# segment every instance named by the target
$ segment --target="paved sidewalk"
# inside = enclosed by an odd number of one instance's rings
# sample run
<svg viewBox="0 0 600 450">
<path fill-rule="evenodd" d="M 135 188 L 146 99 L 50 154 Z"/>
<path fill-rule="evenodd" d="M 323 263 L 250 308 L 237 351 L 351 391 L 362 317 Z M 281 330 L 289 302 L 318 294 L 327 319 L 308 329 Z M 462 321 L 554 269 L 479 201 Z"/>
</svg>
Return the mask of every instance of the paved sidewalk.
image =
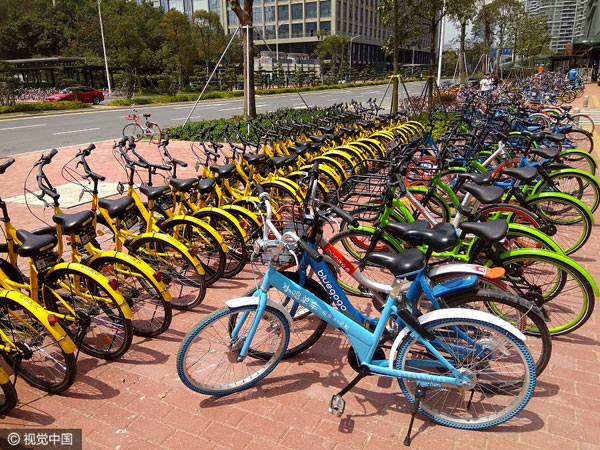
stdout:
<svg viewBox="0 0 600 450">
<path fill-rule="evenodd" d="M 255 387 L 239 394 L 218 398 L 207 397 L 191 392 L 176 378 L 175 357 L 180 341 L 190 328 L 208 313 L 223 305 L 224 300 L 240 294 L 252 283 L 252 274 L 247 271 L 232 280 L 220 280 L 208 293 L 204 302 L 193 312 L 174 312 L 172 327 L 160 337 L 152 339 L 135 338 L 131 350 L 118 361 L 107 362 L 80 355 L 77 381 L 65 395 L 48 395 L 31 388 L 21 380 L 17 384 L 20 402 L 10 416 L 0 418 L 0 428 L 42 427 L 82 428 L 85 449 L 252 449 L 400 449 L 409 421 L 409 404 L 400 393 L 397 383 L 389 379 L 367 378 L 346 396 L 347 408 L 343 418 L 332 417 L 327 410 L 330 397 L 354 376 L 346 361 L 347 346 L 338 332 L 330 329 L 312 349 L 292 360 L 282 362 L 268 378 Z M 600 320 L 597 312 L 584 327 L 566 337 L 556 338 L 550 365 L 539 381 L 533 398 L 525 410 L 511 421 L 485 432 L 463 431 L 435 425 L 420 416 L 416 419 L 412 449 L 531 449 L 584 450 L 600 448 L 599 426 L 600 422 Z M 0 179 L 0 192 L 3 198 L 23 195 L 23 179 L 40 153 L 17 156 L 17 162 Z M 110 154 L 111 142 L 100 143 L 89 160 L 93 170 L 108 177 L 109 183 L 126 179 Z M 594 234 L 585 249 L 575 257 L 599 280 L 600 230 L 595 226 Z M 61 166 L 74 155 L 76 148 L 61 149 L 46 173 L 56 186 L 65 184 L 60 174 Z M 37 225 L 24 204 L 10 202 L 8 209 L 16 225 L 32 228 Z M 176 158 L 193 162 L 188 143 L 172 143 L 170 148 Z M 159 161 L 157 149 L 142 145 L 138 148 L 150 159 Z M 49 221 L 51 214 L 42 215 L 43 208 L 34 206 L 32 211 Z"/>
</svg>

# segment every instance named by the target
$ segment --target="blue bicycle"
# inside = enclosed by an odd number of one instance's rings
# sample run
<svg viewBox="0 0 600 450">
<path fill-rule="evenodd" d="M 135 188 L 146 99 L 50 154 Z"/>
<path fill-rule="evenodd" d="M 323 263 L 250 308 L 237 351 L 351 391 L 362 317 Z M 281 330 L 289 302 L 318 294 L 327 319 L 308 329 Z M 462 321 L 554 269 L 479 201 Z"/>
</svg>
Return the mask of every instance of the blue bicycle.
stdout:
<svg viewBox="0 0 600 450">
<path fill-rule="evenodd" d="M 289 231 L 281 235 L 271 221 L 271 209 L 268 194 L 260 191 L 261 206 L 266 212 L 263 240 L 256 241 L 255 251 L 269 251 L 272 259 L 261 283 L 258 296 L 233 299 L 226 302 L 226 306 L 212 313 L 194 327 L 182 341 L 177 357 L 178 374 L 185 385 L 194 391 L 209 395 L 225 395 L 249 388 L 272 372 L 285 354 L 295 322 L 285 306 L 266 298 L 270 288 L 280 291 L 304 308 L 341 331 L 351 343 L 358 374 L 346 387 L 331 398 L 330 413 L 340 416 L 345 408 L 342 396 L 369 374 L 396 378 L 403 393 L 413 405 L 411 421 L 405 443 L 409 444 L 413 418 L 419 411 L 438 423 L 456 428 L 479 429 L 500 424 L 518 413 L 529 401 L 536 382 L 534 362 L 524 343 L 525 336 L 506 321 L 486 313 L 468 309 L 440 309 L 419 316 L 407 299 L 420 291 L 434 295 L 425 275 L 425 255 L 415 248 L 398 255 L 373 252 L 368 259 L 390 271 L 395 278 L 380 317 L 367 323 L 357 322 L 357 315 L 343 302 L 347 298 L 323 259 L 310 242 Z M 330 299 L 321 299 L 277 270 L 284 254 L 298 260 L 297 253 L 304 253 L 300 257 L 308 262 L 324 284 Z M 430 233 L 428 243 L 431 247 L 444 246 L 449 236 Z M 393 341 L 387 357 L 382 343 Z M 407 293 L 403 278 L 412 280 Z M 269 231 L 275 239 L 269 240 Z"/>
</svg>

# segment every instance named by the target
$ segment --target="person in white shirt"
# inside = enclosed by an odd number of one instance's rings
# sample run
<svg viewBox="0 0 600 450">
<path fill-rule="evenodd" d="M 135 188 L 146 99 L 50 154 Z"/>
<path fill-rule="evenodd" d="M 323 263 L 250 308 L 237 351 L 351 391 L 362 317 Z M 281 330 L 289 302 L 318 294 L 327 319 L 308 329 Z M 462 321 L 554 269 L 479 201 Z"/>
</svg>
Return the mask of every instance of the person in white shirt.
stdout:
<svg viewBox="0 0 600 450">
<path fill-rule="evenodd" d="M 493 87 L 492 83 L 493 84 L 492 80 L 489 75 L 490 74 L 485 74 L 484 78 L 480 81 L 480 88 L 481 92 L 486 93 L 492 89 Z"/>
</svg>

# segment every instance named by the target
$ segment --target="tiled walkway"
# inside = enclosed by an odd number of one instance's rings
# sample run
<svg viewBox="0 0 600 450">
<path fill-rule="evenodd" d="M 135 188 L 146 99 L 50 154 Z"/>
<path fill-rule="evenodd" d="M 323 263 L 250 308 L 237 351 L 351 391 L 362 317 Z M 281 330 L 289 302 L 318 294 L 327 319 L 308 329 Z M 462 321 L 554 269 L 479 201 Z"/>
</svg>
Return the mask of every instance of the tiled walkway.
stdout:
<svg viewBox="0 0 600 450">
<path fill-rule="evenodd" d="M 65 395 L 47 395 L 29 387 L 21 379 L 17 386 L 20 402 L 10 416 L 0 418 L 0 427 L 62 427 L 83 429 L 84 448 L 143 449 L 163 448 L 180 450 L 221 448 L 236 449 L 400 449 L 409 421 L 409 405 L 400 392 L 396 382 L 388 379 L 367 378 L 346 396 L 347 408 L 343 418 L 332 417 L 327 410 L 330 397 L 352 378 L 353 372 L 345 360 L 347 346 L 337 331 L 331 330 L 309 351 L 292 360 L 281 363 L 270 376 L 256 387 L 236 395 L 212 399 L 192 392 L 177 379 L 175 357 L 181 339 L 190 328 L 210 311 L 222 306 L 225 299 L 241 294 L 252 281 L 252 273 L 244 272 L 234 280 L 222 280 L 210 289 L 203 304 L 192 312 L 175 312 L 171 329 L 156 339 L 135 338 L 131 350 L 119 361 L 106 362 L 83 355 L 79 359 L 77 381 Z M 555 339 L 550 365 L 539 381 L 534 397 L 524 411 L 506 424 L 481 432 L 467 432 L 435 425 L 417 417 L 412 449 L 555 449 L 560 450 L 600 448 L 600 374 L 600 316 L 597 312 L 583 328 L 568 336 Z M 20 155 L 16 164 L 0 179 L 0 192 L 3 198 L 21 195 L 23 178 L 40 154 Z M 111 142 L 99 144 L 90 161 L 91 168 L 114 182 L 125 178 L 110 154 Z M 596 226 L 590 242 L 576 258 L 599 279 L 600 230 Z M 75 148 L 62 149 L 47 172 L 54 185 L 64 184 L 59 168 L 75 153 Z M 11 203 L 8 208 L 16 224 L 30 228 L 37 226 L 23 204 Z M 187 143 L 172 143 L 173 157 L 192 161 Z M 141 146 L 142 153 L 158 161 L 157 150 Z M 40 216 L 41 207 L 33 207 L 34 212 Z"/>
</svg>

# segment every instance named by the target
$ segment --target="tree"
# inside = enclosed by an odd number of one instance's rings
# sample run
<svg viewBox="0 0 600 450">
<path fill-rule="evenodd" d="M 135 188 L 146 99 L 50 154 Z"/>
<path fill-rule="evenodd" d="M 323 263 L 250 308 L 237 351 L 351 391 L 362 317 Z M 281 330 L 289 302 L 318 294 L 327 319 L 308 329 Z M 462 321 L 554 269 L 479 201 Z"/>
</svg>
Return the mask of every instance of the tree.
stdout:
<svg viewBox="0 0 600 450">
<path fill-rule="evenodd" d="M 525 13 L 520 18 L 518 25 L 518 38 L 516 46 L 517 53 L 522 57 L 529 58 L 542 52 L 551 40 L 547 30 L 547 23 L 545 18 L 539 17 L 534 17 L 527 13 Z"/>
<path fill-rule="evenodd" d="M 165 38 L 163 48 L 168 52 L 174 55 L 178 70 L 178 84 L 180 87 L 188 83 L 196 52 L 193 46 L 193 41 L 189 38 L 192 34 L 191 24 L 187 15 L 176 10 L 172 9 L 164 15 L 161 21 L 160 26 Z"/>
<path fill-rule="evenodd" d="M 386 55 L 391 56 L 393 61 L 392 97 L 391 112 L 394 113 L 398 111 L 399 87 L 399 80 L 397 75 L 399 74 L 399 48 L 406 45 L 411 41 L 416 39 L 421 35 L 423 30 L 419 23 L 415 24 L 414 20 L 411 20 L 412 8 L 410 2 L 405 2 L 400 9 L 400 0 L 381 0 L 378 6 L 377 11 L 384 26 L 392 26 L 393 33 L 384 42 L 383 48 Z M 411 23 L 411 26 L 400 26 L 400 23 L 405 24 Z"/>
<path fill-rule="evenodd" d="M 11 66 L 7 63 L 0 60 L 0 106 L 8 106 L 13 105 L 16 101 L 16 91 L 20 85 L 20 81 L 13 75 Z"/>
<path fill-rule="evenodd" d="M 240 0 L 229 0 L 232 9 L 236 15 L 242 27 L 244 62 L 243 66 L 244 70 L 244 81 L 245 85 L 244 96 L 244 112 L 247 118 L 254 119 L 256 116 L 255 88 L 254 79 L 254 65 L 252 37 L 253 29 L 253 17 L 252 13 L 253 5 L 253 0 L 243 0 L 243 8 L 240 4 Z"/>
<path fill-rule="evenodd" d="M 460 29 L 459 38 L 459 51 L 458 55 L 459 61 L 459 74 L 460 80 L 464 83 L 467 79 L 465 60 L 466 60 L 466 31 L 468 23 L 472 21 L 476 14 L 476 0 L 454 0 L 449 5 L 448 13 L 450 17 L 454 22 L 459 24 Z"/>
<path fill-rule="evenodd" d="M 493 12 L 495 17 L 496 33 L 498 37 L 496 56 L 495 73 L 499 77 L 502 52 L 509 33 L 511 29 L 513 22 L 515 22 L 515 17 L 518 17 L 523 9 L 523 6 L 516 0 L 494 0 L 492 4 Z"/>
<path fill-rule="evenodd" d="M 192 20 L 195 38 L 195 42 L 199 57 L 204 63 L 206 68 L 206 72 L 209 73 L 209 67 L 222 53 L 226 44 L 226 37 L 218 15 L 217 13 L 210 11 L 199 10 L 193 13 Z"/>
<path fill-rule="evenodd" d="M 347 59 L 349 44 L 349 40 L 347 36 L 343 35 L 326 35 L 318 44 L 314 52 L 315 56 L 319 58 L 321 62 L 321 67 L 323 67 L 326 60 L 331 60 L 331 72 L 338 73 L 342 66 Z"/>
<path fill-rule="evenodd" d="M 294 82 L 299 88 L 303 85 L 305 77 L 305 74 L 302 68 L 298 67 L 295 72 L 294 75 Z"/>
</svg>

